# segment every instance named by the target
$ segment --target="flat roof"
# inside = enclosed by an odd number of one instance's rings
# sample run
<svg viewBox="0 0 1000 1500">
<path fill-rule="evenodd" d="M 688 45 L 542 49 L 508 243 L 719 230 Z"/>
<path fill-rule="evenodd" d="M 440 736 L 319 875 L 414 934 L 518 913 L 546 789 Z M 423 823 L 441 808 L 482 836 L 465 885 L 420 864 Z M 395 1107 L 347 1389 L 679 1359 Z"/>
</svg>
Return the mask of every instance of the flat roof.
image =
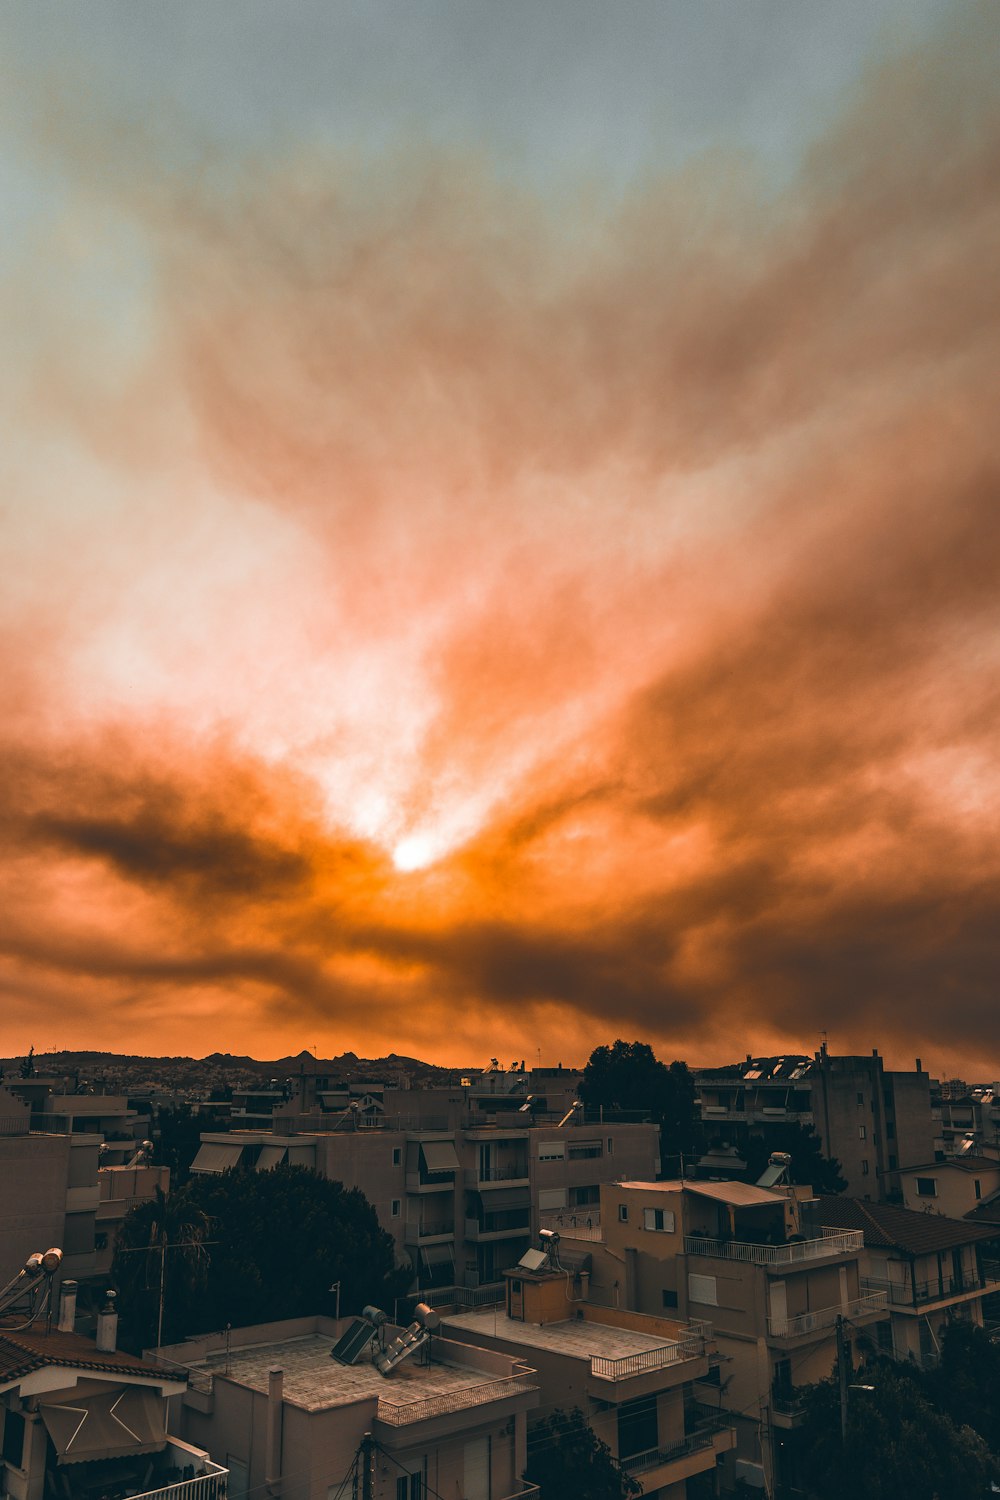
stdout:
<svg viewBox="0 0 1000 1500">
<path fill-rule="evenodd" d="M 497 1338 L 509 1343 L 560 1353 L 589 1362 L 593 1354 L 610 1360 L 678 1344 L 681 1340 L 581 1319 L 572 1319 L 540 1325 L 510 1318 L 498 1309 L 487 1308 L 472 1312 L 443 1316 L 442 1323 L 445 1329 L 453 1328 Z"/>
<path fill-rule="evenodd" d="M 618 1186 L 649 1191 L 691 1192 L 736 1207 L 762 1206 L 766 1205 L 773 1206 L 783 1204 L 784 1195 L 755 1185 L 734 1181 L 699 1181 L 677 1179 L 659 1182 L 625 1181 Z"/>
<path fill-rule="evenodd" d="M 426 1366 L 417 1362 L 420 1356 L 403 1361 L 386 1378 L 368 1361 L 346 1366 L 331 1359 L 330 1352 L 336 1340 L 328 1335 L 313 1334 L 254 1346 L 217 1351 L 203 1361 L 189 1365 L 191 1370 L 227 1378 L 266 1394 L 270 1369 L 279 1367 L 284 1371 L 283 1398 L 311 1412 L 347 1405 L 374 1397 L 398 1405 L 447 1395 L 451 1408 L 477 1404 L 476 1390 L 501 1378 L 498 1373 L 435 1360 Z"/>
</svg>

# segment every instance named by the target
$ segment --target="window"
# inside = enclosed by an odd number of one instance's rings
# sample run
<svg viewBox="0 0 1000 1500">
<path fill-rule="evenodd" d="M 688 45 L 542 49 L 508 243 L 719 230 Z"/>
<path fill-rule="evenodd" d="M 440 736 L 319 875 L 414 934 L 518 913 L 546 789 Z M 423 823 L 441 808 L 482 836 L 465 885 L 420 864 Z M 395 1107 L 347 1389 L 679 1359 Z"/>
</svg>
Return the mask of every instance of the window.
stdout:
<svg viewBox="0 0 1000 1500">
<path fill-rule="evenodd" d="M 932 1197 L 937 1196 L 936 1179 L 918 1177 L 916 1180 L 916 1190 L 918 1196 Z"/>
<path fill-rule="evenodd" d="M 863 1092 L 858 1091 L 856 1096 L 857 1102 L 857 1107 L 864 1107 L 864 1096 Z"/>
<path fill-rule="evenodd" d="M 628 1222 L 628 1206 L 624 1203 L 620 1203 L 618 1206 L 618 1221 L 623 1223 Z"/>
<path fill-rule="evenodd" d="M 607 1154 L 612 1156 L 614 1149 L 614 1141 L 612 1137 L 608 1137 L 606 1144 Z"/>
<path fill-rule="evenodd" d="M 3 1429 L 2 1460 L 16 1468 L 20 1468 L 22 1464 L 25 1424 L 25 1420 L 22 1414 L 8 1409 L 5 1413 Z"/>
<path fill-rule="evenodd" d="M 867 1140 L 867 1130 L 865 1125 L 860 1125 L 858 1128 L 859 1139 L 863 1140 Z"/>
<path fill-rule="evenodd" d="M 886 1120 L 886 1133 L 887 1139 L 895 1139 L 895 1123 L 891 1120 Z"/>
<path fill-rule="evenodd" d="M 602 1154 L 602 1143 L 598 1141 L 588 1141 L 577 1144 L 570 1144 L 568 1155 L 570 1160 L 601 1158 Z"/>
<path fill-rule="evenodd" d="M 391 1202 L 391 1217 L 395 1218 L 400 1216 L 401 1206 L 401 1200 L 397 1199 L 393 1199 Z"/>
<path fill-rule="evenodd" d="M 718 1305 L 716 1277 L 689 1273 L 688 1278 L 688 1295 L 691 1302 L 714 1306 Z"/>
<path fill-rule="evenodd" d="M 675 1226 L 675 1217 L 673 1211 L 647 1207 L 644 1211 L 644 1229 L 649 1230 L 673 1233 Z"/>
<path fill-rule="evenodd" d="M 565 1141 L 540 1141 L 538 1149 L 538 1161 L 562 1160 L 566 1157 Z"/>
<path fill-rule="evenodd" d="M 422 1474 L 418 1472 L 409 1475 L 398 1477 L 396 1483 L 396 1500 L 422 1500 L 423 1491 Z"/>
<path fill-rule="evenodd" d="M 402 1150 L 399 1146 L 392 1149 L 392 1163 L 393 1167 L 401 1165 L 402 1159 Z"/>
<path fill-rule="evenodd" d="M 678 1295 L 676 1291 L 664 1288 L 661 1293 L 662 1305 L 663 1309 L 676 1309 L 678 1306 Z"/>
<path fill-rule="evenodd" d="M 888 1159 L 889 1170 L 893 1171 L 897 1170 L 898 1164 L 898 1160 L 897 1156 L 890 1153 Z"/>
<path fill-rule="evenodd" d="M 861 1167 L 862 1175 L 869 1175 L 869 1162 L 866 1160 L 862 1160 Z"/>
<path fill-rule="evenodd" d="M 974 1179 L 974 1189 L 975 1197 L 978 1201 L 982 1196 L 981 1187 L 981 1180 L 977 1179 Z"/>
</svg>

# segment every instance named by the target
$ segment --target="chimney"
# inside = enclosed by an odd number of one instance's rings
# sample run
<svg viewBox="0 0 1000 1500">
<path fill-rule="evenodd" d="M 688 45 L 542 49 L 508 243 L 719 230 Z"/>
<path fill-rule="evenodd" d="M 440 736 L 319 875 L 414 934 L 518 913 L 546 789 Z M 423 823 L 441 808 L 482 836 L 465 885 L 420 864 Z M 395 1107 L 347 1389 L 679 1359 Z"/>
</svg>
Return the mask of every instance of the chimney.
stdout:
<svg viewBox="0 0 1000 1500">
<path fill-rule="evenodd" d="M 283 1370 L 279 1367 L 271 1367 L 268 1372 L 268 1395 L 265 1456 L 265 1483 L 269 1492 L 276 1494 L 280 1491 L 281 1483 L 282 1416 L 283 1400 Z"/>
<path fill-rule="evenodd" d="M 102 1352 L 112 1352 L 116 1351 L 117 1339 L 118 1315 L 116 1311 L 116 1292 L 109 1290 L 106 1296 L 106 1302 L 97 1319 L 96 1344 L 98 1350 Z"/>
<path fill-rule="evenodd" d="M 62 1282 L 58 1328 L 60 1332 L 73 1333 L 75 1326 L 77 1291 L 77 1282 L 71 1278 Z"/>
<path fill-rule="evenodd" d="M 922 1071 L 922 1064 L 921 1060 L 918 1056 L 915 1060 L 916 1068 L 916 1072 L 919 1073 Z"/>
</svg>

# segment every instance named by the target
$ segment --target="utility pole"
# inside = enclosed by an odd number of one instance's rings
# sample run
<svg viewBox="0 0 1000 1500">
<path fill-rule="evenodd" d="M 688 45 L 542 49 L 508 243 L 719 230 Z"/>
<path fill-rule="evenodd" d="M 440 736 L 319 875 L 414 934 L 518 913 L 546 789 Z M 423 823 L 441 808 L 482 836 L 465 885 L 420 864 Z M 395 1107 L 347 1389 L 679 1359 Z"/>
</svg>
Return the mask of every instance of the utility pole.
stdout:
<svg viewBox="0 0 1000 1500">
<path fill-rule="evenodd" d="M 846 1448 L 848 1416 L 848 1391 L 850 1371 L 850 1354 L 843 1315 L 838 1314 L 836 1321 L 837 1360 L 840 1409 L 840 1422 L 842 1443 Z"/>
<path fill-rule="evenodd" d="M 361 1443 L 362 1486 L 362 1500 L 373 1500 L 373 1480 L 374 1442 L 371 1432 L 366 1432 L 363 1436 Z"/>
</svg>

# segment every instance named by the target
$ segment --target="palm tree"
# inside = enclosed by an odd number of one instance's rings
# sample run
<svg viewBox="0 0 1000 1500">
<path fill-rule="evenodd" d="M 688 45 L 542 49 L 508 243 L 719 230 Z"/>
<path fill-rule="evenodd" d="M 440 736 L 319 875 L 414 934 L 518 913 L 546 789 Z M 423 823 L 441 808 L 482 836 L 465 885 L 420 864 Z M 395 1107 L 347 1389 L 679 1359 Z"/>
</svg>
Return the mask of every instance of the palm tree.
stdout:
<svg viewBox="0 0 1000 1500">
<path fill-rule="evenodd" d="M 166 1308 L 172 1309 L 167 1322 L 168 1330 L 180 1330 L 187 1319 L 179 1311 L 204 1289 L 210 1256 L 207 1237 L 212 1224 L 208 1216 L 181 1192 L 168 1196 L 157 1186 L 154 1199 L 130 1211 L 122 1225 L 111 1270 L 119 1291 L 119 1305 L 123 1322 L 123 1336 L 139 1348 L 149 1344 L 155 1326 L 156 1348 L 162 1345 Z"/>
</svg>

